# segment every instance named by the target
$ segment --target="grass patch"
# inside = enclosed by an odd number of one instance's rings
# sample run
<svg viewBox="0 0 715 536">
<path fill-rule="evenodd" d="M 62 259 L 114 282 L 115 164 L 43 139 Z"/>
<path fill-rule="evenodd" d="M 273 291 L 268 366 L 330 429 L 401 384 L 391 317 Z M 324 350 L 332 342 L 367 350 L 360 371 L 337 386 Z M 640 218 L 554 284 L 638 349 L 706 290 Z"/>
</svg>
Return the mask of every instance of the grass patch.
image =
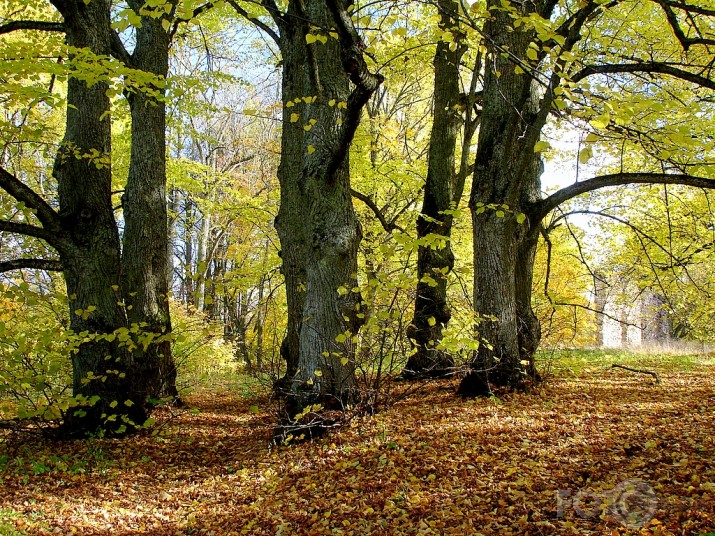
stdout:
<svg viewBox="0 0 715 536">
<path fill-rule="evenodd" d="M 670 372 L 674 373 L 691 371 L 703 366 L 715 366 L 715 354 L 707 354 L 650 353 L 617 349 L 563 349 L 541 351 L 537 357 L 537 365 L 557 376 L 577 376 L 605 371 L 615 364 L 636 368 L 653 370 L 659 373 Z"/>
</svg>

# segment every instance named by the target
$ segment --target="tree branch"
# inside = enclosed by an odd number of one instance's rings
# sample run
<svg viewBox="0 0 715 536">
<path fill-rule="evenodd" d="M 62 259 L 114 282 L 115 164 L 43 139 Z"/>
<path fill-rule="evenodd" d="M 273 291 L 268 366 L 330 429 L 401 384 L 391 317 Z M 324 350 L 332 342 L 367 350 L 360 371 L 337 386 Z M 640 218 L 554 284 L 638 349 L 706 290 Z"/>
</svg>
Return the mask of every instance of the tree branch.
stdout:
<svg viewBox="0 0 715 536">
<path fill-rule="evenodd" d="M 244 9 L 234 0 L 228 0 L 228 3 L 233 7 L 236 12 L 250 22 L 270 36 L 273 41 L 280 47 L 280 37 L 276 31 L 265 23 L 254 17 L 250 17 L 248 12 Z M 276 20 L 271 8 L 268 7 L 264 6 L 271 16 Z"/>
<path fill-rule="evenodd" d="M 710 89 L 715 90 L 715 81 L 703 76 L 660 62 L 639 62 L 637 63 L 615 64 L 605 64 L 601 65 L 587 66 L 572 76 L 572 81 L 577 82 L 589 76 L 600 74 L 634 73 L 639 72 L 654 74 L 664 74 L 690 82 L 696 85 Z"/>
<path fill-rule="evenodd" d="M 388 222 L 383 213 L 372 199 L 368 196 L 351 188 L 350 192 L 352 196 L 362 201 L 375 215 L 380 222 L 382 226 L 387 233 L 390 233 L 395 230 L 405 231 L 393 221 L 392 222 Z"/>
<path fill-rule="evenodd" d="M 675 8 L 680 9 L 689 13 L 695 13 L 710 16 L 715 16 L 715 9 L 709 9 L 699 6 L 692 5 L 682 2 L 671 0 L 667 0 L 663 3 Z"/>
<path fill-rule="evenodd" d="M 551 211 L 566 201 L 582 194 L 606 187 L 634 184 L 676 184 L 707 189 L 715 189 L 715 180 L 683 174 L 647 173 L 616 173 L 597 177 L 573 184 L 557 191 L 546 198 L 534 203 L 530 212 L 534 222 L 539 222 Z"/>
<path fill-rule="evenodd" d="M 655 372 L 642 369 L 636 369 L 621 365 L 617 364 L 612 364 L 612 368 L 618 368 L 633 372 L 650 375 L 656 380 L 656 383 L 660 384 L 661 381 L 657 373 Z"/>
<path fill-rule="evenodd" d="M 0 227 L 1 230 L 34 236 L 45 240 L 58 250 L 62 249 L 67 245 L 66 236 L 59 216 L 53 208 L 38 194 L 2 167 L 0 167 L 0 188 L 6 191 L 10 196 L 23 203 L 29 208 L 35 211 L 35 215 L 42 224 L 42 228 L 30 225 L 13 222 L 4 222 L 5 228 Z M 7 227 L 9 224 L 13 229 Z"/>
<path fill-rule="evenodd" d="M 60 260 L 50 259 L 28 258 L 20 258 L 15 260 L 0 262 L 0 273 L 4 273 L 9 271 L 21 269 L 35 269 L 49 271 L 63 271 L 63 266 Z"/>
<path fill-rule="evenodd" d="M 339 134 L 338 141 L 328 170 L 329 176 L 332 176 L 344 158 L 346 152 L 353 139 L 360 120 L 362 110 L 374 93 L 384 80 L 384 76 L 370 72 L 364 59 L 363 54 L 364 44 L 353 24 L 352 20 L 346 10 L 342 0 L 329 0 L 327 3 L 335 21 L 339 41 L 341 46 L 343 67 L 355 87 L 348 99 L 345 119 Z"/>
<path fill-rule="evenodd" d="M 0 232 L 8 232 L 41 239 L 47 242 L 54 247 L 56 246 L 52 241 L 54 236 L 48 230 L 41 227 L 23 223 L 4 220 L 0 220 Z"/>
<path fill-rule="evenodd" d="M 64 23 L 60 22 L 41 21 L 23 20 L 11 21 L 4 24 L 0 25 L 0 34 L 4 34 L 20 30 L 29 30 L 51 32 L 65 32 Z"/>
<path fill-rule="evenodd" d="M 125 47 L 119 36 L 116 31 L 111 31 L 110 36 L 110 41 L 111 53 L 115 58 L 123 63 L 129 67 L 134 67 L 134 63 L 131 56 Z"/>
</svg>

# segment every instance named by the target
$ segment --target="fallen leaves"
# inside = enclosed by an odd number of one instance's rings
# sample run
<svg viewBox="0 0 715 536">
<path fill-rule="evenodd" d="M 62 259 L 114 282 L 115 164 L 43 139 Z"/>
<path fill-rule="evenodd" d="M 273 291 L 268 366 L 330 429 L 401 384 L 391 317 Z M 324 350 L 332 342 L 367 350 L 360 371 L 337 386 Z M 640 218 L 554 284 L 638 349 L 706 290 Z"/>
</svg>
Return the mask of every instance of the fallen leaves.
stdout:
<svg viewBox="0 0 715 536">
<path fill-rule="evenodd" d="M 31 443 L 7 445 L 14 467 L 7 463 L 0 488 L 0 532 L 27 534 L 341 534 L 345 535 L 386 534 L 701 534 L 715 530 L 715 432 L 713 425 L 714 366 L 675 374 L 660 370 L 664 385 L 654 386 L 625 374 L 605 372 L 552 380 L 539 394 L 502 396 L 501 400 L 459 400 L 451 391 L 429 385 L 383 414 L 355 419 L 350 425 L 315 442 L 270 449 L 268 443 L 273 421 L 264 400 L 243 400 L 226 393 L 198 395 L 188 401 L 201 412 L 184 412 L 175 420 L 158 413 L 164 435 L 55 444 L 37 440 Z M 653 519 L 643 528 L 626 528 L 592 498 L 604 497 L 623 481 L 636 479 L 646 482 L 654 490 L 658 504 Z M 32 464 L 53 457 L 63 462 L 40 474 L 32 474 Z M 584 504 L 566 501 L 558 511 L 557 490 L 566 490 Z"/>
</svg>

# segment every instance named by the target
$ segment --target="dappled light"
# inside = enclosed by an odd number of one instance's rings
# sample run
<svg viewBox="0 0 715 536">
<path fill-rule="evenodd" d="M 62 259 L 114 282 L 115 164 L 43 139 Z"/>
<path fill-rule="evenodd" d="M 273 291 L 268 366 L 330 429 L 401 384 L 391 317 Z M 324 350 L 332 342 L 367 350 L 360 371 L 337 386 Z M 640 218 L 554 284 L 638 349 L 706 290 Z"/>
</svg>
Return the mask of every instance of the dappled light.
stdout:
<svg viewBox="0 0 715 536">
<path fill-rule="evenodd" d="M 609 367 L 611 363 L 597 359 L 587 367 L 575 360 L 555 363 L 562 371 L 533 394 L 501 394 L 493 398 L 464 402 L 455 397 L 456 380 L 437 380 L 380 415 L 356 419 L 348 426 L 311 443 L 288 446 L 269 446 L 273 422 L 267 399 L 241 398 L 235 392 L 219 395 L 203 390 L 186 398 L 195 410 L 159 411 L 157 432 L 129 439 L 55 443 L 10 436 L 3 444 L 0 527 L 12 527 L 30 534 L 72 533 L 91 534 L 274 534 L 280 531 L 296 534 L 391 534 L 418 530 L 425 534 L 627 534 L 626 527 L 603 506 L 586 516 L 586 492 L 603 493 L 630 479 L 640 479 L 653 488 L 658 506 L 639 534 L 701 534 L 715 527 L 715 489 L 713 403 L 715 365 L 711 359 L 689 358 L 690 370 L 677 369 L 651 358 L 646 361 L 663 379 L 662 385 Z M 570 504 L 556 504 L 559 489 L 585 498 L 580 511 Z"/>
</svg>

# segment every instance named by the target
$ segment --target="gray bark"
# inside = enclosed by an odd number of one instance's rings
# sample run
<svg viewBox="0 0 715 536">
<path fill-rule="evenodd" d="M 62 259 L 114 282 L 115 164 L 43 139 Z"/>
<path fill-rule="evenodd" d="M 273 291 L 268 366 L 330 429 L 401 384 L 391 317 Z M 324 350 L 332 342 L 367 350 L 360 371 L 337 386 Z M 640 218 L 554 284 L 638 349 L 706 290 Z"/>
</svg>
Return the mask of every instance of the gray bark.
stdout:
<svg viewBox="0 0 715 536">
<path fill-rule="evenodd" d="M 353 209 L 350 187 L 348 150 L 363 107 L 381 81 L 368 72 L 359 49 L 359 40 L 341 1 L 309 0 L 302 2 L 290 2 L 286 15 L 272 11 L 279 28 L 279 43 L 283 57 L 283 129 L 281 162 L 278 172 L 281 189 L 281 206 L 275 224 L 279 235 L 288 303 L 288 332 L 281 349 L 288 368 L 284 387 L 288 394 L 288 418 L 292 417 L 310 405 L 320 403 L 326 406 L 341 407 L 356 401 L 353 336 L 359 329 L 359 294 L 350 291 L 356 284 L 358 246 L 361 238 L 361 230 Z M 312 26 L 319 28 L 336 28 L 340 39 L 329 38 L 324 44 L 306 44 L 306 37 Z M 348 293 L 338 293 L 340 287 L 348 288 Z M 351 79 L 356 88 L 350 90 Z"/>
<path fill-rule="evenodd" d="M 90 154 L 93 149 L 108 157 L 111 151 L 110 106 L 106 83 L 98 82 L 90 85 L 74 76 L 68 80 L 66 132 L 54 165 L 53 174 L 58 182 L 59 216 L 67 235 L 71 237 L 71 246 L 59 249 L 69 296 L 70 326 L 75 333 L 108 334 L 128 325 L 125 310 L 119 305 L 121 278 L 120 242 L 111 204 L 111 168 L 107 163 L 100 165 L 81 155 Z M 142 424 L 146 417 L 141 391 L 133 380 L 135 369 L 132 355 L 114 341 L 99 339 L 82 344 L 72 358 L 74 395 L 88 398 L 99 397 L 99 402 L 82 410 L 87 413 L 69 411 L 61 432 L 64 436 L 77 436 L 102 429 L 109 433 L 120 433 L 123 425 Z M 88 3 L 78 1 L 55 3 L 64 18 L 67 44 L 74 47 L 85 47 L 98 55 L 110 55 L 110 2 L 99 0 Z M 109 407 L 113 401 L 118 402 L 128 422 L 106 420 L 106 416 L 120 412 Z M 80 314 L 91 306 L 97 308 L 92 313 Z M 86 381 L 89 373 L 101 379 Z M 135 403 L 130 407 L 124 405 L 126 399 Z"/>
<path fill-rule="evenodd" d="M 533 143 L 525 142 L 523 134 L 538 125 L 539 103 L 536 85 L 528 75 L 515 73 L 514 63 L 500 51 L 508 49 L 518 58 L 526 57 L 526 50 L 533 37 L 533 31 L 506 31 L 511 25 L 510 16 L 501 11 L 495 11 L 493 17 L 485 23 L 487 55 L 481 119 L 470 204 L 473 223 L 474 249 L 474 308 L 481 318 L 477 329 L 481 343 L 472 363 L 472 370 L 462 382 L 460 392 L 465 395 L 484 395 L 490 392 L 489 384 L 523 389 L 530 374 L 534 373 L 532 355 L 540 340 L 540 328 L 531 308 L 531 286 L 539 223 L 537 219 L 527 220 L 521 225 L 517 220 L 518 213 L 527 213 L 539 197 L 542 166 L 539 155 L 533 151 Z M 521 9 L 525 12 L 535 10 L 532 2 L 525 2 Z"/>
<path fill-rule="evenodd" d="M 141 351 L 137 358 L 148 397 L 177 396 L 175 363 L 171 354 L 171 325 L 168 300 L 169 286 L 167 275 L 169 263 L 168 252 L 168 230 L 166 184 L 166 113 L 163 88 L 159 86 L 129 93 L 132 139 L 129 171 L 123 201 L 125 225 L 122 257 L 124 273 L 123 288 L 128 306 L 128 317 L 131 324 L 146 323 L 142 336 L 152 338 L 149 346 Z M 162 19 L 143 15 L 141 27 L 136 29 L 136 44 L 131 59 L 133 67 L 163 79 L 167 76 L 170 35 L 162 28 Z M 138 14 L 144 3 L 140 0 L 131 0 L 130 5 Z"/>
</svg>

